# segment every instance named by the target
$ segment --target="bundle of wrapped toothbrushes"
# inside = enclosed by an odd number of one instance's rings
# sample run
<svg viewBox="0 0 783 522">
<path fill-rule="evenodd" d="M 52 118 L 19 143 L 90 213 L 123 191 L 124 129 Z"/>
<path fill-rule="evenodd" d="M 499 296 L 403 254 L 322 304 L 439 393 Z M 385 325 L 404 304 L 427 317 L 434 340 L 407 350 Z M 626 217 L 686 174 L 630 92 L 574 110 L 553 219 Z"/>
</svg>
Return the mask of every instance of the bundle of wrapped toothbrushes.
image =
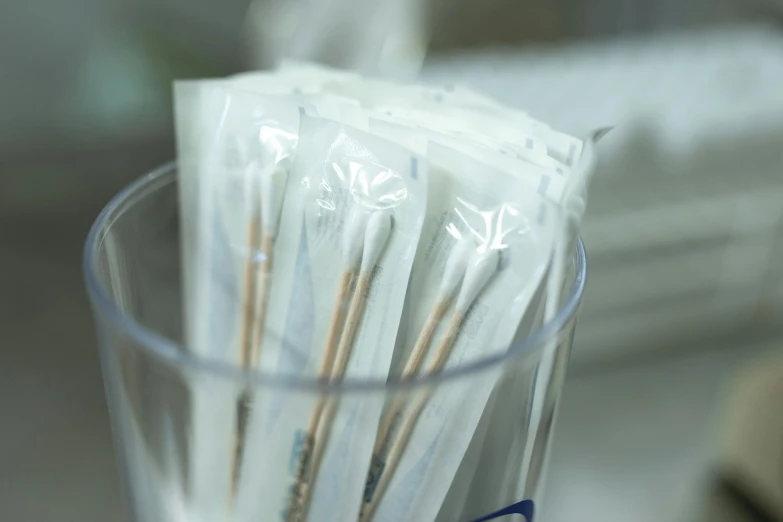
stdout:
<svg viewBox="0 0 783 522">
<path fill-rule="evenodd" d="M 560 133 L 520 112 L 463 88 L 401 84 L 299 63 L 286 63 L 274 72 L 247 73 L 224 79 L 176 82 L 175 87 L 186 344 L 199 357 L 227 362 L 290 382 L 302 378 L 333 383 L 360 380 L 411 379 L 448 370 L 508 350 L 513 341 L 529 333 L 519 326 L 534 297 L 565 269 L 566 252 L 584 208 L 585 182 L 592 169 L 592 143 Z M 435 522 L 494 385 L 484 382 L 466 394 L 431 393 L 412 403 L 378 396 L 317 397 L 286 385 L 238 390 L 204 380 L 193 383 L 188 476 L 194 521 Z M 405 481 L 412 471 L 429 480 Z M 421 448 L 439 447 L 424 460 Z M 409 502 L 414 493 L 426 501 Z"/>
</svg>

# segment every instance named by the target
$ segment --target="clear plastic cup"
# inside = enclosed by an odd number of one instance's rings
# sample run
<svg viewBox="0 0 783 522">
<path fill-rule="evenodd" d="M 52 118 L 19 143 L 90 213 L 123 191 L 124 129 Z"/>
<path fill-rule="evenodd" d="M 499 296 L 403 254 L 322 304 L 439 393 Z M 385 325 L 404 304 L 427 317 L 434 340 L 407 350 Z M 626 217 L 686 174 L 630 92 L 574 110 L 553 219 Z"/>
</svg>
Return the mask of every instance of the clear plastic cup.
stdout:
<svg viewBox="0 0 783 522">
<path fill-rule="evenodd" d="M 232 481 L 226 461 L 233 454 L 224 448 L 212 447 L 204 434 L 220 427 L 221 413 L 204 416 L 198 405 L 207 397 L 223 397 L 235 406 L 242 397 L 275 397 L 306 411 L 325 401 L 380 407 L 394 402 L 409 405 L 443 393 L 468 402 L 481 390 L 492 390 L 482 411 L 467 411 L 446 430 L 464 429 L 464 418 L 480 418 L 465 452 L 445 459 L 443 468 L 418 477 L 410 472 L 393 477 L 382 494 L 388 496 L 407 486 L 403 481 L 417 479 L 413 494 L 400 503 L 399 516 L 386 514 L 384 520 L 409 521 L 408 509 L 421 508 L 432 513 L 431 519 L 414 522 L 469 522 L 510 518 L 532 522 L 540 496 L 547 455 L 586 277 L 586 262 L 581 240 L 574 243 L 558 315 L 503 353 L 433 375 L 405 381 L 347 379 L 338 383 L 254 372 L 220 362 L 196 357 L 183 345 L 181 272 L 176 164 L 168 164 L 138 180 L 115 197 L 94 223 L 84 249 L 84 275 L 95 318 L 105 385 L 118 458 L 131 519 L 137 522 L 250 522 L 286 522 L 294 519 L 283 498 L 277 506 L 258 506 L 252 517 L 240 514 L 232 503 Z M 338 503 L 361 502 L 368 491 L 342 491 L 337 483 Z M 309 511 L 307 522 L 336 521 L 332 513 Z M 253 467 L 256 475 L 283 473 L 258 463 Z M 542 316 L 531 312 L 526 320 L 533 324 Z M 224 415 L 226 423 L 236 416 Z"/>
</svg>

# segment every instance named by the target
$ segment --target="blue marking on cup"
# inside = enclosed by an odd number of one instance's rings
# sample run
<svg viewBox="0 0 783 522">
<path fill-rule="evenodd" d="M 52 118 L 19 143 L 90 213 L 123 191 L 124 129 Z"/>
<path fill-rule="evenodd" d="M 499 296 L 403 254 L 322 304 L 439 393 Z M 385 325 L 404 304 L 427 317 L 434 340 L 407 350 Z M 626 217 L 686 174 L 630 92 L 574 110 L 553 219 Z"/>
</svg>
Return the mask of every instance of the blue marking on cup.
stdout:
<svg viewBox="0 0 783 522">
<path fill-rule="evenodd" d="M 520 515 L 524 517 L 526 522 L 533 522 L 534 510 L 534 504 L 532 500 L 526 500 L 514 504 L 478 519 L 477 519 L 472 522 L 483 522 L 492 521 L 511 516 L 512 515 Z"/>
</svg>

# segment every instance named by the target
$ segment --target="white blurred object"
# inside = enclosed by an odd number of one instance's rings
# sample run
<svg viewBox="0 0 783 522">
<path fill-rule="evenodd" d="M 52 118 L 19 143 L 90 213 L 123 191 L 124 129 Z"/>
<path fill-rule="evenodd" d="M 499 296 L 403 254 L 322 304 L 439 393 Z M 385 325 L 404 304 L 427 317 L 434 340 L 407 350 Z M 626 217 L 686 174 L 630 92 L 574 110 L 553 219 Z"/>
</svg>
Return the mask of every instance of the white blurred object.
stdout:
<svg viewBox="0 0 783 522">
<path fill-rule="evenodd" d="M 729 29 L 686 33 L 669 37 L 534 50 L 492 50 L 427 62 L 424 69 L 425 80 L 462 82 L 515 107 L 529 107 L 532 116 L 573 134 L 609 124 L 619 124 L 601 145 L 601 166 L 591 188 L 591 207 L 582 230 L 589 256 L 589 283 L 574 354 L 577 363 L 657 347 L 668 347 L 688 341 L 779 327 L 783 311 L 783 180 L 783 100 L 779 93 L 783 78 L 783 35 L 765 26 Z"/>
<path fill-rule="evenodd" d="M 419 72 L 427 50 L 428 34 L 424 12 L 426 5 L 424 0 L 252 0 L 245 23 L 245 36 L 250 52 L 250 64 L 252 68 L 267 68 L 278 64 L 282 57 L 318 62 L 337 67 L 388 76 L 411 76 Z"/>
</svg>

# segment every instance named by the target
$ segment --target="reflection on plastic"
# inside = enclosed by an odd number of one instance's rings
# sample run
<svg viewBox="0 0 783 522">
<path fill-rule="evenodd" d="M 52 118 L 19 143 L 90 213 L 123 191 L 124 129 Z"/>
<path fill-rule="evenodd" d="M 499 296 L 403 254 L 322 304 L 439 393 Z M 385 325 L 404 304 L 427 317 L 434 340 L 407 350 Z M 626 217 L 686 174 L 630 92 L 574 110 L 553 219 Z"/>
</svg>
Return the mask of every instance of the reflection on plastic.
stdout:
<svg viewBox="0 0 783 522">
<path fill-rule="evenodd" d="M 534 508 L 534 504 L 532 500 L 525 500 L 502 509 L 479 519 L 474 520 L 473 522 L 483 522 L 500 519 L 514 515 L 519 515 L 523 516 L 526 522 L 533 522 Z"/>
<path fill-rule="evenodd" d="M 359 161 L 353 160 L 344 160 L 331 163 L 326 171 L 326 178 L 324 182 L 338 186 L 347 184 L 351 195 L 356 202 L 367 208 L 379 210 L 390 209 L 398 206 L 408 198 L 408 189 L 405 181 L 400 174 L 384 166 L 363 158 Z M 413 157 L 411 176 L 415 179 L 417 163 Z M 327 179 L 334 175 L 338 176 L 342 183 L 338 183 L 334 180 Z"/>
</svg>

